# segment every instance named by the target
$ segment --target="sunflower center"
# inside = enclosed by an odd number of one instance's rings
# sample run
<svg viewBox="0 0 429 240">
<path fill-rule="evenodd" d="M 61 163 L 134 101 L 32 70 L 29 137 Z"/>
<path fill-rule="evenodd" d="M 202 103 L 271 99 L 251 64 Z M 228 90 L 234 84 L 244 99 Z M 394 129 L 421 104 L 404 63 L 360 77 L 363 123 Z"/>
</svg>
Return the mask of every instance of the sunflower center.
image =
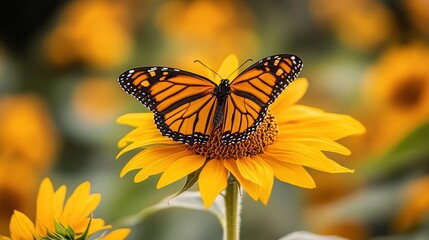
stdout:
<svg viewBox="0 0 429 240">
<path fill-rule="evenodd" d="M 229 158 L 237 159 L 242 157 L 255 155 L 263 153 L 265 147 L 272 144 L 279 132 L 278 127 L 273 114 L 268 111 L 265 119 L 261 122 L 256 131 L 249 136 L 246 140 L 235 144 L 231 144 L 227 145 L 222 143 L 220 139 L 222 134 L 221 127 L 215 129 L 212 133 L 209 140 L 203 144 L 196 144 L 190 145 L 187 147 L 196 154 L 205 156 L 209 159 L 231 159 Z"/>
<path fill-rule="evenodd" d="M 404 81 L 404 83 L 396 88 L 391 97 L 392 104 L 399 107 L 400 108 L 406 109 L 411 108 L 417 105 L 421 99 L 422 98 L 425 86 L 425 80 L 417 77 L 413 78 L 408 80 L 409 81 Z"/>
</svg>

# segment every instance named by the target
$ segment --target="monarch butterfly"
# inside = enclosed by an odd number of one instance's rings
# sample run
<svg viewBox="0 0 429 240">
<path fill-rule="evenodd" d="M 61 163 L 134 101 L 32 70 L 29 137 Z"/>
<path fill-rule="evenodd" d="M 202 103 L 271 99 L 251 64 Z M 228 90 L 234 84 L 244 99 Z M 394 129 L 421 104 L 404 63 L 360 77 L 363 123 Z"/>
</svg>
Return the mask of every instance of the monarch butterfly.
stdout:
<svg viewBox="0 0 429 240">
<path fill-rule="evenodd" d="M 122 88 L 128 93 L 135 97 L 154 113 L 154 121 L 163 136 L 167 136 L 175 141 L 187 144 L 206 143 L 214 129 L 221 127 L 222 133 L 221 140 L 222 144 L 233 144 L 246 140 L 251 133 L 255 132 L 259 124 L 264 120 L 269 106 L 279 95 L 298 75 L 303 65 L 301 60 L 296 56 L 288 54 L 283 54 L 267 57 L 250 66 L 231 81 L 227 79 L 222 79 L 219 85 L 204 77 L 193 73 L 174 68 L 162 67 L 143 67 L 131 69 L 121 74 L 118 80 Z"/>
</svg>

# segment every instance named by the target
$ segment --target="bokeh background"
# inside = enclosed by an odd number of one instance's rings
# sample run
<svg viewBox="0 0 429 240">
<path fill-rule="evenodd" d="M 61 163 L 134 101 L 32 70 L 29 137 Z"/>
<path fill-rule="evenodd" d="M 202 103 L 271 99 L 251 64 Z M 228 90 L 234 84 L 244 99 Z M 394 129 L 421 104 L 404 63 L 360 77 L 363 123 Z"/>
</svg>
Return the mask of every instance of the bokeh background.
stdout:
<svg viewBox="0 0 429 240">
<path fill-rule="evenodd" d="M 228 54 L 235 53 L 242 62 L 249 58 L 256 60 L 276 53 L 294 53 L 304 60 L 303 76 L 310 81 L 309 91 L 301 103 L 334 112 L 349 114 L 362 121 L 367 128 L 367 134 L 342 140 L 354 152 L 350 157 L 330 156 L 345 166 L 356 169 L 354 174 L 327 174 L 311 171 L 318 187 L 312 191 L 277 182 L 268 205 L 253 201 L 244 194 L 241 228 L 242 239 L 276 239 L 293 231 L 304 230 L 322 234 L 332 234 L 353 239 L 429 239 L 429 0 L 324 0 L 282 1 L 180 0 L 176 1 L 134 0 L 117 1 L 101 0 L 32 0 L 27 1 L 3 1 L 0 5 L 0 234 L 8 234 L 9 220 L 14 208 L 34 217 L 37 187 L 44 176 L 51 177 L 56 187 L 65 184 L 71 189 L 87 179 L 92 183 L 92 192 L 102 193 L 102 203 L 95 214 L 114 224 L 120 218 L 134 214 L 180 189 L 183 181 L 159 190 L 155 187 L 158 177 L 137 184 L 133 183 L 131 174 L 120 180 L 119 172 L 129 158 L 125 156 L 115 160 L 118 151 L 116 142 L 131 129 L 117 124 L 114 119 L 125 113 L 147 111 L 142 105 L 122 91 L 116 80 L 120 73 L 132 67 L 156 65 L 175 67 L 204 74 L 207 70 L 192 61 L 199 59 L 216 70 Z M 130 239 L 221 239 L 221 228 L 214 216 L 204 212 L 184 209 L 169 209 L 152 214 L 132 228 Z"/>
</svg>

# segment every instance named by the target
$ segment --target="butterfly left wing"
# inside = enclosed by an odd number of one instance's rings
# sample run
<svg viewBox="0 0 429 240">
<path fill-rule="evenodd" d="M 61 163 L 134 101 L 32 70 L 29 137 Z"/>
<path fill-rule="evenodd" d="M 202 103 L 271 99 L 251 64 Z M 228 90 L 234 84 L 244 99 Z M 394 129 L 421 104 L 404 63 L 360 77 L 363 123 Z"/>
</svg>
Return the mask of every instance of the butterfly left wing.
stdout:
<svg viewBox="0 0 429 240">
<path fill-rule="evenodd" d="M 209 138 L 213 125 L 213 115 L 217 105 L 217 98 L 211 93 L 216 89 L 216 84 L 206 78 L 186 71 L 163 67 L 144 67 L 129 70 L 120 75 L 119 82 L 124 90 L 135 97 L 153 112 L 155 123 L 162 135 L 171 138 L 175 141 L 182 142 L 187 144 L 202 143 L 206 142 Z"/>
<path fill-rule="evenodd" d="M 259 61 L 248 68 L 233 80 L 230 85 L 231 93 L 227 98 L 223 119 L 223 133 L 221 139 L 224 144 L 237 143 L 246 139 L 251 133 L 255 132 L 258 126 L 265 118 L 269 106 L 279 95 L 298 75 L 303 65 L 301 60 L 297 56 L 285 54 L 268 57 Z"/>
</svg>

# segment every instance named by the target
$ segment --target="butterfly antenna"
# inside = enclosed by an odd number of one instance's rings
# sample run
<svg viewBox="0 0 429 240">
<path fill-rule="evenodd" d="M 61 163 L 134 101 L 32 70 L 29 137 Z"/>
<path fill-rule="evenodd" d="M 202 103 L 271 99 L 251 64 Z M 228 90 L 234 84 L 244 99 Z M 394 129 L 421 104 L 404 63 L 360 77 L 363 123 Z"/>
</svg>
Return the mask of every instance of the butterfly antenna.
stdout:
<svg viewBox="0 0 429 240">
<path fill-rule="evenodd" d="M 199 60 L 194 60 L 194 63 L 199 63 L 211 71 L 215 74 L 221 78 L 219 79 L 223 79 L 219 74 L 206 65 Z"/>
<path fill-rule="evenodd" d="M 227 77 L 228 80 L 230 76 L 236 72 L 244 65 L 250 61 L 254 61 L 253 60 L 249 58 L 250 59 L 248 59 L 244 62 L 235 70 Z"/>
</svg>

